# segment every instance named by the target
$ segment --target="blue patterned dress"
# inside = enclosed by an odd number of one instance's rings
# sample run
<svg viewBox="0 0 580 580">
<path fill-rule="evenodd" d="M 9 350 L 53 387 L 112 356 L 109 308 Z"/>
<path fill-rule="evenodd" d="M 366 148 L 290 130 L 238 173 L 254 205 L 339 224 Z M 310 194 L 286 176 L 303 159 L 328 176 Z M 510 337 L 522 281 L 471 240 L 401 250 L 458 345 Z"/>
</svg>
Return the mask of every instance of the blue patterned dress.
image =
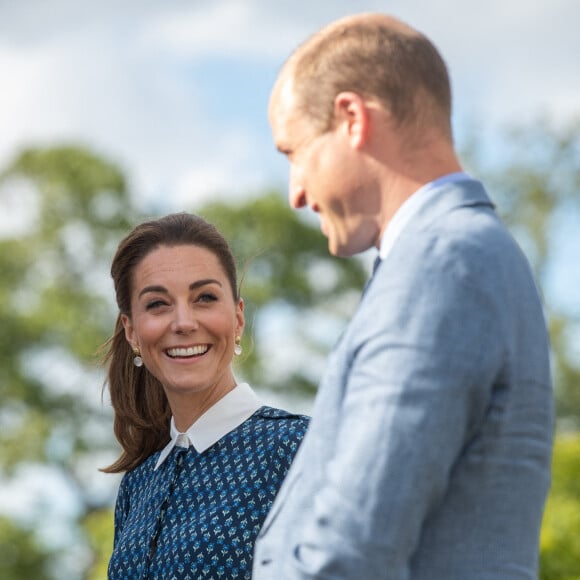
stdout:
<svg viewBox="0 0 580 580">
<path fill-rule="evenodd" d="M 155 453 L 137 467 L 124 475 L 119 489 L 115 511 L 115 541 L 108 572 L 110 580 L 131 579 L 195 580 L 200 579 L 251 579 L 254 542 L 305 433 L 308 421 L 307 417 L 263 406 L 244 422 L 200 454 L 192 447 L 174 447 L 159 469 L 153 470 L 161 452 Z"/>
</svg>

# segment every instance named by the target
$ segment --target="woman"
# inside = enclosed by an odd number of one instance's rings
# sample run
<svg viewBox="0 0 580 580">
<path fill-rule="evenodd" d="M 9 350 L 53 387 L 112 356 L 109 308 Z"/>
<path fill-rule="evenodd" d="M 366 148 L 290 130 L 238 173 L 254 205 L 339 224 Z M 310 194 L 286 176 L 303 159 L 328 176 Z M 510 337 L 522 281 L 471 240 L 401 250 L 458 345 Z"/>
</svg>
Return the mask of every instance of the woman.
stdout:
<svg viewBox="0 0 580 580">
<path fill-rule="evenodd" d="M 240 341 L 244 326 L 244 304 L 238 293 L 234 260 L 226 241 L 214 227 L 199 217 L 183 213 L 140 224 L 120 244 L 111 267 L 119 311 L 115 332 L 108 346 L 108 382 L 115 416 L 114 429 L 123 451 L 119 459 L 104 471 L 112 473 L 125 472 L 116 501 L 114 550 L 109 565 L 109 578 L 251 578 L 253 543 L 303 437 L 307 426 L 307 418 L 262 405 L 248 384 L 237 384 L 231 368 L 232 356 L 241 354 Z"/>
</svg>

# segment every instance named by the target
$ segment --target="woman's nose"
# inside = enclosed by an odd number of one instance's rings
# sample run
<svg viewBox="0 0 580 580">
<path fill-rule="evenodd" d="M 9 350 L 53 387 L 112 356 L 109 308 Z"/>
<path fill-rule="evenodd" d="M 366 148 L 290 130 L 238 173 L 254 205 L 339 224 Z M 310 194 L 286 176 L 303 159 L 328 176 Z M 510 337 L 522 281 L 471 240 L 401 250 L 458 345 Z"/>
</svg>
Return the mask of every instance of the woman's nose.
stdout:
<svg viewBox="0 0 580 580">
<path fill-rule="evenodd" d="M 175 316 L 173 322 L 174 331 L 181 333 L 190 332 L 197 329 L 199 325 L 193 308 L 188 305 L 181 305 L 176 307 L 175 312 Z"/>
</svg>

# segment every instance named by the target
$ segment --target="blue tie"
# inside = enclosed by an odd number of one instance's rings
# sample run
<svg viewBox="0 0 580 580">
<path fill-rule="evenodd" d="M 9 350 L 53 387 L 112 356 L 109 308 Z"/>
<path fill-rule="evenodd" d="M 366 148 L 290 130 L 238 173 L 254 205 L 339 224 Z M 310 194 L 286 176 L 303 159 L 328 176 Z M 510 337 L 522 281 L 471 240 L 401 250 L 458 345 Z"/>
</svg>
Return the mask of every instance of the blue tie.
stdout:
<svg viewBox="0 0 580 580">
<path fill-rule="evenodd" d="M 381 259 L 380 255 L 375 258 L 375 260 L 373 264 L 372 272 L 370 277 L 366 283 L 362 293 L 362 297 L 366 293 L 372 281 L 376 271 L 378 267 L 382 260 Z"/>
</svg>

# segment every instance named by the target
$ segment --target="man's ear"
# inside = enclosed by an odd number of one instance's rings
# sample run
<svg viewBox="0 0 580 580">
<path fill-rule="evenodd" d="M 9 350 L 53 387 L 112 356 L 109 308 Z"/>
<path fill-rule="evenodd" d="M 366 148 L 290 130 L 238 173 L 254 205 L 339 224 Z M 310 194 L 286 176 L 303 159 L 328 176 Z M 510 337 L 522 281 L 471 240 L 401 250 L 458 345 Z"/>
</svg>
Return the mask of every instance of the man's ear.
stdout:
<svg viewBox="0 0 580 580">
<path fill-rule="evenodd" d="M 365 101 L 361 96 L 353 92 L 341 92 L 335 97 L 334 104 L 334 113 L 335 127 L 343 129 L 346 133 L 352 146 L 358 149 L 364 145 L 368 137 L 370 117 Z"/>
</svg>

